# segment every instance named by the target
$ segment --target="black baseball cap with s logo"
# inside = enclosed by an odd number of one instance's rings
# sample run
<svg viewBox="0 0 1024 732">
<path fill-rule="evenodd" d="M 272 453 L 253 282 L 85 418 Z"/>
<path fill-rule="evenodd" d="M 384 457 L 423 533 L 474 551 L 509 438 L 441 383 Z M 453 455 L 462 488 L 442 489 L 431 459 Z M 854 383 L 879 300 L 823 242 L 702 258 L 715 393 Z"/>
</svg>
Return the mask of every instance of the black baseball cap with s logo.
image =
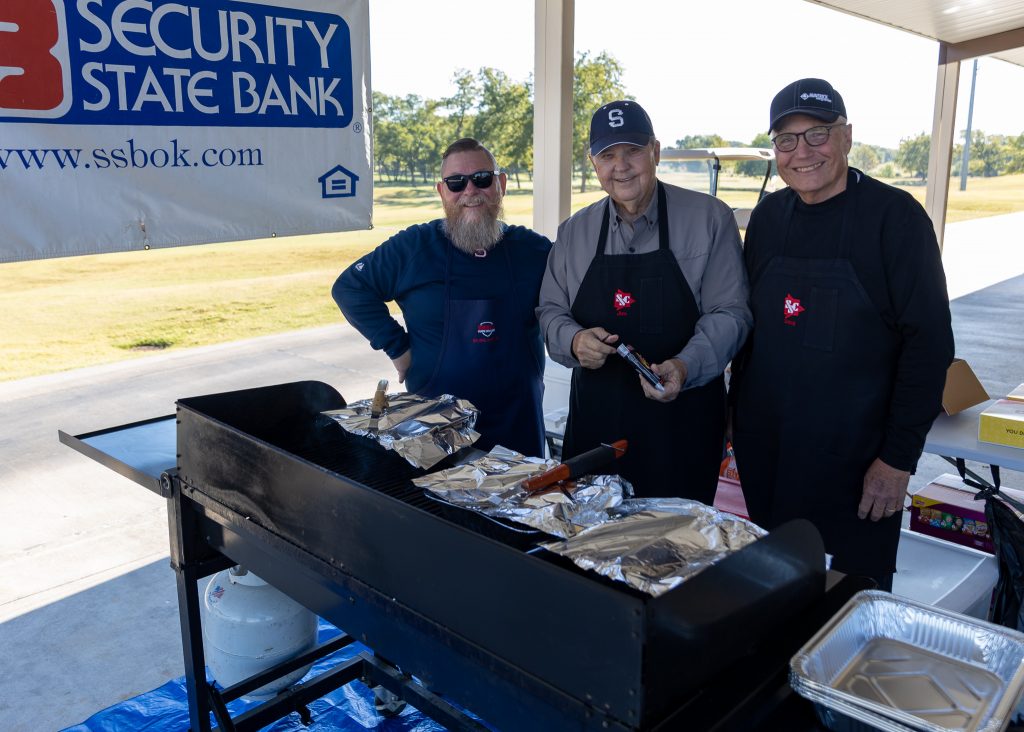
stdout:
<svg viewBox="0 0 1024 732">
<path fill-rule="evenodd" d="M 590 153 L 595 156 L 612 145 L 624 143 L 640 146 L 648 145 L 654 136 L 653 126 L 647 113 L 636 101 L 620 100 L 603 105 L 593 115 L 590 127 Z"/>
</svg>

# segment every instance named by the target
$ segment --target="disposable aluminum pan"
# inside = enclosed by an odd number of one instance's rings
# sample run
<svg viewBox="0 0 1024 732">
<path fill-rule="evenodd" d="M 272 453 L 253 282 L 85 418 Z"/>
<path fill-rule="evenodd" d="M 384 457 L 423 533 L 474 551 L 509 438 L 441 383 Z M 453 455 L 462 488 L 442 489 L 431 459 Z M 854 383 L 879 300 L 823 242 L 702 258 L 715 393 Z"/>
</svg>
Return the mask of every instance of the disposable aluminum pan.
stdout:
<svg viewBox="0 0 1024 732">
<path fill-rule="evenodd" d="M 825 722 L 836 721 L 835 712 L 879 730 L 945 732 L 953 729 L 968 732 L 995 732 L 1006 727 L 1024 689 L 1024 634 L 1019 632 L 879 591 L 863 591 L 856 594 L 791 660 L 790 684 L 797 693 L 827 708 L 822 717 Z M 834 729 L 859 729 L 861 725 L 829 725 Z"/>
</svg>

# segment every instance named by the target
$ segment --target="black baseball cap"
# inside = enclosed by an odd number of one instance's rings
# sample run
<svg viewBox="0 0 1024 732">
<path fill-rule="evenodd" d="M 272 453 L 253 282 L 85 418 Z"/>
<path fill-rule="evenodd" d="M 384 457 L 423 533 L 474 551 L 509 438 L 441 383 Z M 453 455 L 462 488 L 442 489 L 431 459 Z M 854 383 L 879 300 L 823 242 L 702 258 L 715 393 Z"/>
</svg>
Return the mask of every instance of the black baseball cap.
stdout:
<svg viewBox="0 0 1024 732">
<path fill-rule="evenodd" d="M 777 129 L 777 125 L 782 118 L 792 114 L 804 114 L 831 123 L 841 116 L 846 117 L 845 104 L 840 94 L 825 80 L 814 78 L 805 78 L 789 84 L 776 95 L 771 103 L 769 131 Z"/>
<path fill-rule="evenodd" d="M 595 156 L 607 148 L 620 143 L 626 143 L 638 146 L 647 146 L 654 136 L 652 123 L 648 115 L 642 107 L 634 101 L 621 100 L 606 104 L 599 108 L 592 117 L 590 128 L 590 153 Z"/>
</svg>

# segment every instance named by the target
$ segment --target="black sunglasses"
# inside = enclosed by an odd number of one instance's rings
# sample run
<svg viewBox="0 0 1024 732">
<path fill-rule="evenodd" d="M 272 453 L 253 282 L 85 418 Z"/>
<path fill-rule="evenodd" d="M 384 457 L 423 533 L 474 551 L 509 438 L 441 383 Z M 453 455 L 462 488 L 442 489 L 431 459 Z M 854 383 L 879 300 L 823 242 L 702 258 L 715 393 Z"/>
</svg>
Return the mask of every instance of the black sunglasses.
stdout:
<svg viewBox="0 0 1024 732">
<path fill-rule="evenodd" d="M 481 170 L 470 174 L 459 174 L 446 177 L 442 179 L 450 191 L 455 193 L 463 191 L 471 181 L 477 189 L 487 189 L 492 185 L 494 178 L 500 171 Z"/>
</svg>

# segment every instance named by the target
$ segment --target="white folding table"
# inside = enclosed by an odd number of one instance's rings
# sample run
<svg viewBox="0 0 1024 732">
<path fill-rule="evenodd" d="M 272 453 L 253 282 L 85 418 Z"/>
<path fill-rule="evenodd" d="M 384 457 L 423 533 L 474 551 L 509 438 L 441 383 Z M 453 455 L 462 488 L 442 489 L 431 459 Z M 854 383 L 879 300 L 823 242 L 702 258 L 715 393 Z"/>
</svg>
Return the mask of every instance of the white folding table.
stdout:
<svg viewBox="0 0 1024 732">
<path fill-rule="evenodd" d="M 941 456 L 948 461 L 956 465 L 956 458 L 983 463 L 997 470 L 1003 468 L 1024 472 L 1024 449 L 1005 446 L 978 441 L 979 414 L 992 404 L 992 399 L 951 416 L 942 413 L 935 421 L 925 440 L 924 451 Z M 986 481 L 970 471 L 966 471 L 969 476 L 982 483 Z"/>
</svg>

